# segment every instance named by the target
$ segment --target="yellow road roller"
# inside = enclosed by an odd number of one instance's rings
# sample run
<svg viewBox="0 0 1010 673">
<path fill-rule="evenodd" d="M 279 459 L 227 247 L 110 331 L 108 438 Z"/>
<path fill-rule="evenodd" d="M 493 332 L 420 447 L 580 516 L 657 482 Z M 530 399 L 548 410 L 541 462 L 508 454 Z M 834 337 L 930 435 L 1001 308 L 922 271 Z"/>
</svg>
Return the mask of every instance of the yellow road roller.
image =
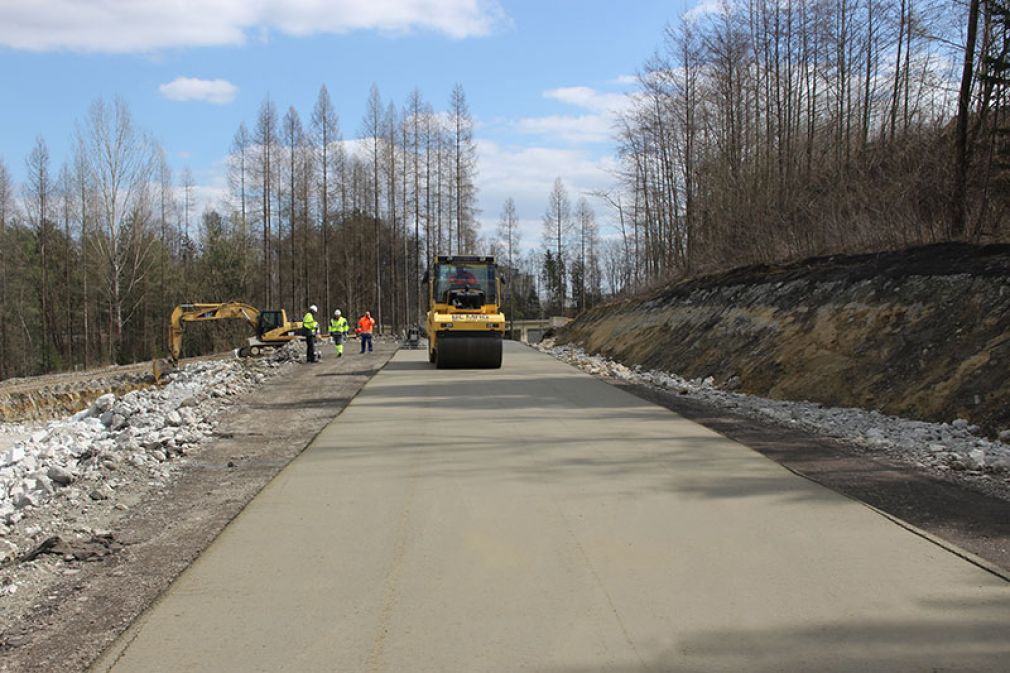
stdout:
<svg viewBox="0 0 1010 673">
<path fill-rule="evenodd" d="M 436 256 L 423 281 L 428 288 L 429 306 L 426 323 L 429 346 L 429 360 L 439 368 L 500 368 L 502 361 L 502 342 L 506 327 L 504 315 L 499 307 L 501 284 L 493 257 L 463 256 Z"/>
</svg>

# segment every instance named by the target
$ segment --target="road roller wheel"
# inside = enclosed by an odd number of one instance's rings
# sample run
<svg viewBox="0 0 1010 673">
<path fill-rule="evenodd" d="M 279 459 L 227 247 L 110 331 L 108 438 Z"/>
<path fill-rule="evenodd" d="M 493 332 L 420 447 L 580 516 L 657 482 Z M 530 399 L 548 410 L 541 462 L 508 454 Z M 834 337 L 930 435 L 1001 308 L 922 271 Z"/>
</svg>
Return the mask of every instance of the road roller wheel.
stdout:
<svg viewBox="0 0 1010 673">
<path fill-rule="evenodd" d="M 502 361 L 502 339 L 494 335 L 469 336 L 447 335 L 439 339 L 439 347 L 436 352 L 435 363 L 437 368 L 471 368 L 475 369 L 490 368 L 500 368 Z"/>
</svg>

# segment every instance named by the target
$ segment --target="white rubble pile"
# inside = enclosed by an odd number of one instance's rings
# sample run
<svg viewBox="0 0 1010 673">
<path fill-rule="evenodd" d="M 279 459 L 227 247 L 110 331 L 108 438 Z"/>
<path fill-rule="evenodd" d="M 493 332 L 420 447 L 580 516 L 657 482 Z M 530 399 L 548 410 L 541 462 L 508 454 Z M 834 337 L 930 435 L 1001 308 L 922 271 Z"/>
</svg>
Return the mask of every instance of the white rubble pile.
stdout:
<svg viewBox="0 0 1010 673">
<path fill-rule="evenodd" d="M 218 413 L 234 398 L 279 372 L 283 365 L 302 357 L 298 345 L 291 345 L 266 358 L 245 360 L 231 359 L 193 362 L 168 375 L 166 385 L 130 392 L 118 398 L 110 393 L 97 398 L 90 407 L 72 416 L 39 426 L 5 426 L 1 433 L 10 436 L 28 435 L 0 451 L 0 563 L 26 551 L 18 547 L 31 542 L 23 537 L 36 538 L 52 521 L 40 520 L 54 509 L 77 510 L 105 501 L 111 507 L 126 509 L 117 500 L 139 488 L 162 487 L 171 475 L 173 462 L 212 435 L 218 422 Z"/>
<path fill-rule="evenodd" d="M 999 435 L 1001 441 L 994 441 L 979 435 L 979 428 L 960 418 L 948 423 L 932 423 L 895 417 L 861 409 L 824 407 L 818 403 L 774 400 L 718 389 L 712 378 L 688 380 L 668 372 L 626 366 L 602 356 L 588 354 L 580 348 L 569 346 L 554 346 L 550 340 L 537 346 L 540 350 L 595 375 L 672 391 L 748 417 L 838 439 L 905 462 L 946 472 L 952 471 L 971 476 L 989 476 L 1003 481 L 1005 487 L 1010 484 L 1010 444 L 1010 433 L 1003 431 Z"/>
</svg>

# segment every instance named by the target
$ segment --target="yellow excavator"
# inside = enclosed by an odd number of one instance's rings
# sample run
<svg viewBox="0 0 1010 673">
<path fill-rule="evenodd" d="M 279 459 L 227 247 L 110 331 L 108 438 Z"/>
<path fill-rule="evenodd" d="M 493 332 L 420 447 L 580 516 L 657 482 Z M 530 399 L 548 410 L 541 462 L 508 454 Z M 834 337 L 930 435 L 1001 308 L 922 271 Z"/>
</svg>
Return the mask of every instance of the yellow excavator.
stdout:
<svg viewBox="0 0 1010 673">
<path fill-rule="evenodd" d="M 499 306 L 501 283 L 493 257 L 459 256 L 436 256 L 423 281 L 428 287 L 429 306 L 426 323 L 429 346 L 429 360 L 439 368 L 500 368 L 502 361 L 503 337 L 506 329 L 505 318 Z"/>
<path fill-rule="evenodd" d="M 181 355 L 185 323 L 235 319 L 245 320 L 254 331 L 254 336 L 249 337 L 247 345 L 240 347 L 237 354 L 241 357 L 257 356 L 298 339 L 302 334 L 302 322 L 289 322 L 285 310 L 261 310 L 248 304 L 237 302 L 223 302 L 221 303 L 206 303 L 182 304 L 175 307 L 171 314 L 168 329 L 169 358 L 165 360 L 154 360 L 154 378 L 159 381 L 162 374 L 176 367 Z"/>
</svg>

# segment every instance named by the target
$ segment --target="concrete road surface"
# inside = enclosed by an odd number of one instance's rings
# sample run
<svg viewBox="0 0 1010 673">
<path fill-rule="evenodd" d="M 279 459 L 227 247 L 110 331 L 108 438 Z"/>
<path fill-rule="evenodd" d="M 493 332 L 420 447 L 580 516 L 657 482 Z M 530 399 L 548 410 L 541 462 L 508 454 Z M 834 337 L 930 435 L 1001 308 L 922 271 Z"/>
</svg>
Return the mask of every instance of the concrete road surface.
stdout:
<svg viewBox="0 0 1010 673">
<path fill-rule="evenodd" d="M 755 671 L 1010 671 L 1010 585 L 861 505 L 813 484 L 734 442 L 522 346 L 510 344 L 499 371 L 438 371 L 429 366 L 423 351 L 401 352 L 291 466 L 270 484 L 169 591 L 94 667 L 95 672 L 422 672 Z"/>
</svg>

